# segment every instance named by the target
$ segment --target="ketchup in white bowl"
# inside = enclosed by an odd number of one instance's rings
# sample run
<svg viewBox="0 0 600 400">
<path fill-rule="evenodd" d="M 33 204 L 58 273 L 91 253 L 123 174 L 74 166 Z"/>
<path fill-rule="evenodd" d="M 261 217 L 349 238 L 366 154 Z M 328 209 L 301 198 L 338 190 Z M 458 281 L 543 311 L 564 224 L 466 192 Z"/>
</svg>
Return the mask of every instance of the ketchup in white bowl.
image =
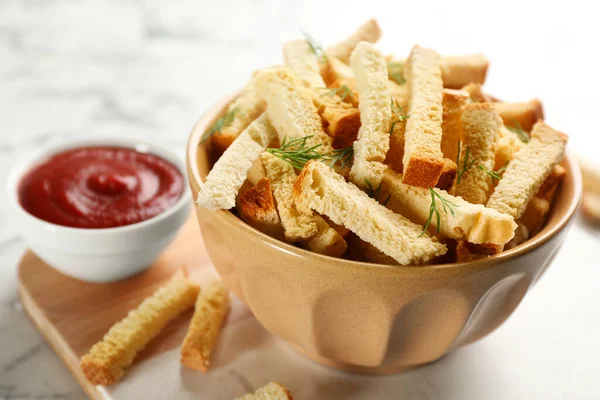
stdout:
<svg viewBox="0 0 600 400">
<path fill-rule="evenodd" d="M 132 148 L 105 146 L 91 146 L 70 149 L 53 155 L 27 172 L 21 179 L 18 185 L 18 200 L 22 207 L 29 213 L 45 221 L 62 226 L 93 229 L 110 228 L 134 224 L 155 217 L 174 205 L 181 197 L 184 190 L 184 179 L 178 168 L 168 161 L 154 154 L 136 151 Z"/>
</svg>

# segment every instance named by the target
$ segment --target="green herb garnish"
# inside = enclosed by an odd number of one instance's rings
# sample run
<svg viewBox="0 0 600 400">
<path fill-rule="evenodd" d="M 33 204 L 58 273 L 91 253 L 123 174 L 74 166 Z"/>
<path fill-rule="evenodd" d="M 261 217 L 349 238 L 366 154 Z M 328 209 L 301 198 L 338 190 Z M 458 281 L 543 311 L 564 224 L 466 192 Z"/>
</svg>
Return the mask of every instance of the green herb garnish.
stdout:
<svg viewBox="0 0 600 400">
<path fill-rule="evenodd" d="M 459 206 L 451 202 L 443 197 L 438 193 L 430 187 L 428 189 L 430 193 L 431 197 L 431 203 L 429 211 L 429 216 L 419 237 L 426 233 L 429 227 L 435 213 L 437 220 L 437 232 L 439 233 L 441 228 L 441 224 L 440 213 L 437 207 L 436 197 L 440 200 L 442 204 L 443 210 L 446 214 L 450 213 L 454 218 L 455 216 L 454 207 L 459 207 Z"/>
<path fill-rule="evenodd" d="M 330 161 L 329 167 L 333 169 L 335 165 L 339 163 L 339 168 L 343 168 L 351 162 L 353 158 L 354 154 L 353 146 L 350 147 L 339 149 L 334 150 L 332 154 L 324 157 L 324 160 Z"/>
<path fill-rule="evenodd" d="M 518 121 L 514 120 L 513 121 L 513 125 L 511 126 L 507 126 L 507 128 L 516 134 L 519 138 L 519 139 L 525 143 L 528 143 L 530 139 L 528 134 L 527 133 L 522 127 Z"/>
<path fill-rule="evenodd" d="M 268 148 L 266 151 L 285 161 L 297 169 L 302 169 L 307 162 L 311 160 L 319 160 L 323 158 L 323 155 L 316 150 L 323 145 L 319 144 L 309 147 L 306 143 L 307 139 L 313 137 L 312 135 L 289 140 L 285 136 L 280 148 Z"/>
<path fill-rule="evenodd" d="M 458 144 L 457 161 L 458 172 L 457 170 L 457 184 L 459 184 L 465 172 L 467 172 L 473 165 L 476 159 L 472 159 L 469 163 L 470 152 L 470 148 L 471 147 L 467 146 L 465 154 L 465 159 L 464 157 L 462 168 L 460 161 L 461 147 L 461 143 L 459 140 Z"/>
<path fill-rule="evenodd" d="M 507 161 L 504 165 L 496 171 L 490 170 L 485 167 L 481 165 L 480 164 L 479 168 L 491 177 L 494 184 L 502 178 L 501 174 L 506 168 L 509 163 L 509 161 Z"/>
<path fill-rule="evenodd" d="M 219 118 L 211 127 L 211 128 L 204 133 L 201 139 L 200 144 L 202 144 L 216 133 L 220 133 L 224 128 L 228 126 L 234 121 L 236 114 L 243 114 L 237 107 L 229 111 Z"/>
<path fill-rule="evenodd" d="M 390 135 L 392 134 L 395 127 L 396 123 L 403 121 L 405 121 L 409 116 L 405 114 L 402 113 L 405 107 L 405 106 L 400 107 L 396 99 L 395 101 L 390 95 L 390 105 L 392 113 L 392 117 L 396 117 L 395 121 L 392 122 L 389 133 Z"/>
<path fill-rule="evenodd" d="M 351 94 L 351 89 L 346 85 L 345 84 L 339 87 L 334 87 L 330 88 L 324 87 L 317 88 L 323 90 L 327 90 L 327 93 L 322 94 L 325 95 L 331 96 L 338 95 L 343 102 L 350 92 Z"/>
<path fill-rule="evenodd" d="M 391 196 L 391 195 L 387 194 L 389 195 L 383 203 L 380 201 L 381 193 L 381 182 L 379 185 L 376 189 L 373 188 L 371 182 L 365 179 L 365 190 L 368 196 L 374 199 L 378 202 L 384 206 L 386 205 L 389 200 Z"/>
<path fill-rule="evenodd" d="M 392 61 L 393 62 L 388 62 L 387 66 L 388 68 L 388 73 L 389 79 L 393 80 L 395 82 L 400 85 L 406 84 L 406 80 L 403 73 L 404 65 L 404 64 L 400 62 L 396 62 Z"/>
<path fill-rule="evenodd" d="M 326 53 L 320 44 L 314 40 L 314 38 L 302 30 L 301 30 L 310 49 L 317 57 L 320 63 L 324 64 L 328 62 L 328 58 Z"/>
</svg>

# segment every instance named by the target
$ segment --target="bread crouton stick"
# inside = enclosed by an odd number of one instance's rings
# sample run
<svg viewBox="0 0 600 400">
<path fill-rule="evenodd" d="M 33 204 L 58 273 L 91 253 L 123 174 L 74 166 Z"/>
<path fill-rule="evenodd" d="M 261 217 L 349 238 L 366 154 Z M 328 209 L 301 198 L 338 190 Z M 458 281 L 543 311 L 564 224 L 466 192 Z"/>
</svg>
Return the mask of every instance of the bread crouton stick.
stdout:
<svg viewBox="0 0 600 400">
<path fill-rule="evenodd" d="M 254 80 L 252 79 L 241 92 L 239 96 L 229 105 L 226 112 L 205 134 L 202 140 L 205 141 L 210 137 L 211 144 L 218 154 L 223 153 L 231 144 L 248 126 L 253 121 L 260 116 L 263 112 L 266 106 L 265 102 L 258 97 L 254 89 Z"/>
<path fill-rule="evenodd" d="M 81 359 L 80 365 L 83 372 L 89 382 L 95 385 L 109 385 L 118 381 L 124 373 L 124 369 L 131 365 L 135 357 L 165 326 L 171 320 L 193 305 L 198 293 L 198 287 L 194 285 L 186 277 L 181 269 L 163 286 L 156 291 L 153 295 L 147 298 L 135 309 L 129 312 L 126 317 L 111 328 L 101 341 L 95 344 Z"/>
<path fill-rule="evenodd" d="M 361 100 L 359 106 L 361 123 L 357 140 L 354 144 L 354 160 L 349 179 L 361 189 L 367 185 L 374 187 L 379 186 L 383 172 L 386 168 L 383 162 L 389 149 L 392 108 L 394 104 L 387 88 L 388 80 L 387 66 L 383 56 L 374 46 L 366 42 L 361 42 L 356 47 L 351 57 L 351 66 L 355 75 L 357 89 Z"/>
<path fill-rule="evenodd" d="M 381 31 L 376 19 L 370 19 L 363 24 L 350 36 L 341 42 L 328 48 L 326 52 L 328 56 L 336 57 L 344 63 L 348 64 L 352 53 L 360 42 L 376 43 L 381 35 Z"/>
<path fill-rule="evenodd" d="M 533 128 L 531 141 L 516 153 L 515 157 L 508 165 L 501 180 L 488 200 L 487 207 L 493 208 L 518 220 L 523 213 L 529 201 L 536 193 L 558 162 L 562 159 L 568 138 L 566 134 L 556 131 L 540 120 Z"/>
<path fill-rule="evenodd" d="M 544 116 L 542 103 L 538 99 L 534 99 L 527 102 L 516 102 L 512 103 L 508 102 L 497 102 L 493 104 L 496 110 L 504 122 L 505 126 L 516 126 L 521 128 L 527 132 L 531 131 L 535 123 L 543 119 Z"/>
<path fill-rule="evenodd" d="M 344 101 L 352 90 L 348 87 L 341 86 L 333 88 L 328 88 L 320 74 L 320 66 L 319 61 L 307 42 L 302 40 L 284 42 L 283 49 L 285 65 L 293 71 L 312 88 L 312 97 L 322 119 L 325 130 L 333 139 L 333 148 L 344 148 L 350 146 L 356 138 L 360 124 L 360 112 L 350 104 Z"/>
<path fill-rule="evenodd" d="M 409 102 L 408 113 L 409 117 L 406 124 L 403 166 L 404 170 L 403 179 L 406 184 L 421 187 L 435 187 L 442 171 L 444 165 L 441 149 L 443 105 L 443 87 L 441 78 L 440 57 L 435 51 L 414 46 L 405 67 L 405 74 L 409 90 Z"/>
<path fill-rule="evenodd" d="M 267 112 L 271 122 L 279 135 L 279 140 L 282 144 L 286 138 L 290 140 L 308 137 L 305 143 L 310 147 L 319 145 L 319 153 L 328 154 L 332 152 L 332 139 L 324 132 L 321 119 L 313 102 L 311 92 L 295 74 L 292 70 L 285 68 L 271 68 L 264 70 L 257 74 L 255 87 L 258 94 L 267 102 Z"/>
<path fill-rule="evenodd" d="M 342 236 L 325 222 L 322 217 L 310 210 L 301 210 L 297 208 L 292 196 L 293 186 L 297 176 L 291 165 L 269 153 L 264 153 L 261 157 L 266 172 L 273 185 L 273 193 L 284 230 L 284 234 L 287 241 L 292 243 L 297 242 L 312 251 L 322 254 L 338 257 L 345 252 L 347 245 Z"/>
<path fill-rule="evenodd" d="M 266 149 L 271 142 L 277 139 L 277 134 L 271 125 L 267 114 L 263 113 L 260 117 L 251 123 L 234 141 L 218 160 L 210 171 L 197 196 L 197 204 L 208 209 L 229 209 L 234 207 L 237 194 L 246 179 L 248 172 L 261 153 Z"/>
<path fill-rule="evenodd" d="M 423 264 L 446 252 L 446 246 L 426 234 L 422 234 L 422 227 L 413 223 L 406 218 L 384 207 L 353 184 L 345 181 L 343 177 L 336 173 L 328 166 L 323 163 L 314 160 L 307 163 L 295 183 L 293 192 L 294 200 L 299 208 L 307 210 L 313 210 L 326 216 L 337 224 L 343 225 L 363 240 L 370 243 L 402 265 L 417 264 Z"/>
<path fill-rule="evenodd" d="M 286 387 L 278 383 L 270 382 L 270 383 L 258 389 L 252 394 L 247 394 L 243 396 L 236 399 L 237 400 L 293 400 L 292 394 L 290 392 Z"/>
<path fill-rule="evenodd" d="M 508 242 L 513 236 L 516 225 L 512 217 L 479 204 L 472 204 L 459 197 L 455 197 L 440 189 L 430 189 L 438 195 L 433 197 L 429 189 L 419 188 L 404 184 L 400 176 L 391 170 L 387 170 L 382 181 L 381 196 L 389 199 L 386 206 L 397 213 L 401 213 L 415 223 L 423 225 L 431 218 L 429 228 L 431 233 L 436 234 L 436 226 L 440 227 L 439 233 L 448 238 L 459 240 L 466 240 L 475 244 L 489 243 L 502 245 Z M 432 196 L 436 202 L 435 208 L 438 212 L 434 217 L 431 213 Z M 447 204 L 451 204 L 451 210 L 447 210 Z"/>
<path fill-rule="evenodd" d="M 217 342 L 221 327 L 229 309 L 230 303 L 229 295 L 227 290 L 220 281 L 215 281 L 210 284 L 204 289 L 202 289 L 196 300 L 194 313 L 181 349 L 181 363 L 188 368 L 206 372 L 209 368 L 212 351 Z"/>
<path fill-rule="evenodd" d="M 456 195 L 473 204 L 485 204 L 488 197 L 492 180 L 489 174 L 493 172 L 495 162 L 494 143 L 502 122 L 491 103 L 473 103 L 465 106 L 462 117 L 463 129 L 463 135 L 460 152 L 460 156 L 457 160 L 459 170 L 455 192 Z"/>
<path fill-rule="evenodd" d="M 512 160 L 517 152 L 526 145 L 518 135 L 504 126 L 501 126 L 496 137 L 495 146 L 495 163 L 494 170 L 497 170 L 503 167 Z"/>
<path fill-rule="evenodd" d="M 270 182 L 268 178 L 262 178 L 252 187 L 239 197 L 237 209 L 242 219 L 251 226 L 266 234 L 279 240 L 283 240 L 283 228 L 275 205 Z"/>
<path fill-rule="evenodd" d="M 442 133 L 441 148 L 443 156 L 451 160 L 457 160 L 457 155 L 458 143 L 461 141 L 463 128 L 462 121 L 462 116 L 463 108 L 467 103 L 469 96 L 467 92 L 449 89 L 443 90 L 443 104 L 442 127 Z"/>
<path fill-rule="evenodd" d="M 470 83 L 483 84 L 485 80 L 489 63 L 486 57 L 481 54 L 470 54 L 472 55 L 444 56 L 441 57 L 441 73 L 444 87 L 451 89 L 459 89 Z M 400 66 L 406 63 L 406 60 L 400 59 L 395 59 L 390 62 Z"/>
</svg>

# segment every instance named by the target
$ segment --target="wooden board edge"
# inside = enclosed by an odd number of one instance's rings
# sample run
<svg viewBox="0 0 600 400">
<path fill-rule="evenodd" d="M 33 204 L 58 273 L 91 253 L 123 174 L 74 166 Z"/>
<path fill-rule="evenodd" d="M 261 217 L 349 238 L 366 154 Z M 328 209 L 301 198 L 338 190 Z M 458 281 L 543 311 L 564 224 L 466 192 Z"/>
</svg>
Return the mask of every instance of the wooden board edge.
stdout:
<svg viewBox="0 0 600 400">
<path fill-rule="evenodd" d="M 94 400 L 106 400 L 106 398 L 100 393 L 96 387 L 88 382 L 79 366 L 79 358 L 73 355 L 68 345 L 62 338 L 60 334 L 41 311 L 24 286 L 19 281 L 19 290 L 21 302 L 23 308 L 42 336 L 58 356 L 61 359 L 78 383 L 89 397 Z"/>
</svg>

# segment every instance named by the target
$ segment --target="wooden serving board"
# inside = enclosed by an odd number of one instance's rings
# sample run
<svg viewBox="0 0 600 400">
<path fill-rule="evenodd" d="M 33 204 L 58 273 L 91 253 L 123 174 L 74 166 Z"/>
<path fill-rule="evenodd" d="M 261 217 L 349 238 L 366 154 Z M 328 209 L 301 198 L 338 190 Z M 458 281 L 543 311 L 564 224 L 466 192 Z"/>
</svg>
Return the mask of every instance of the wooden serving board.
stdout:
<svg viewBox="0 0 600 400">
<path fill-rule="evenodd" d="M 19 281 L 20 293 L 23 306 L 40 331 L 66 365 L 79 383 L 92 399 L 102 399 L 106 398 L 95 387 L 87 382 L 79 367 L 80 357 L 88 351 L 93 344 L 100 340 L 113 324 L 123 318 L 130 310 L 138 305 L 181 266 L 185 265 L 190 272 L 192 278 L 202 284 L 216 274 L 210 262 L 197 225 L 195 215 L 191 215 L 172 244 L 155 262 L 150 269 L 126 280 L 106 284 L 88 283 L 67 276 L 51 268 L 30 251 L 25 252 L 19 266 Z M 167 325 L 158 337 L 150 343 L 136 359 L 136 364 L 180 345 L 185 334 L 192 310 Z M 237 301 L 229 319 L 234 318 L 248 310 Z"/>
</svg>

